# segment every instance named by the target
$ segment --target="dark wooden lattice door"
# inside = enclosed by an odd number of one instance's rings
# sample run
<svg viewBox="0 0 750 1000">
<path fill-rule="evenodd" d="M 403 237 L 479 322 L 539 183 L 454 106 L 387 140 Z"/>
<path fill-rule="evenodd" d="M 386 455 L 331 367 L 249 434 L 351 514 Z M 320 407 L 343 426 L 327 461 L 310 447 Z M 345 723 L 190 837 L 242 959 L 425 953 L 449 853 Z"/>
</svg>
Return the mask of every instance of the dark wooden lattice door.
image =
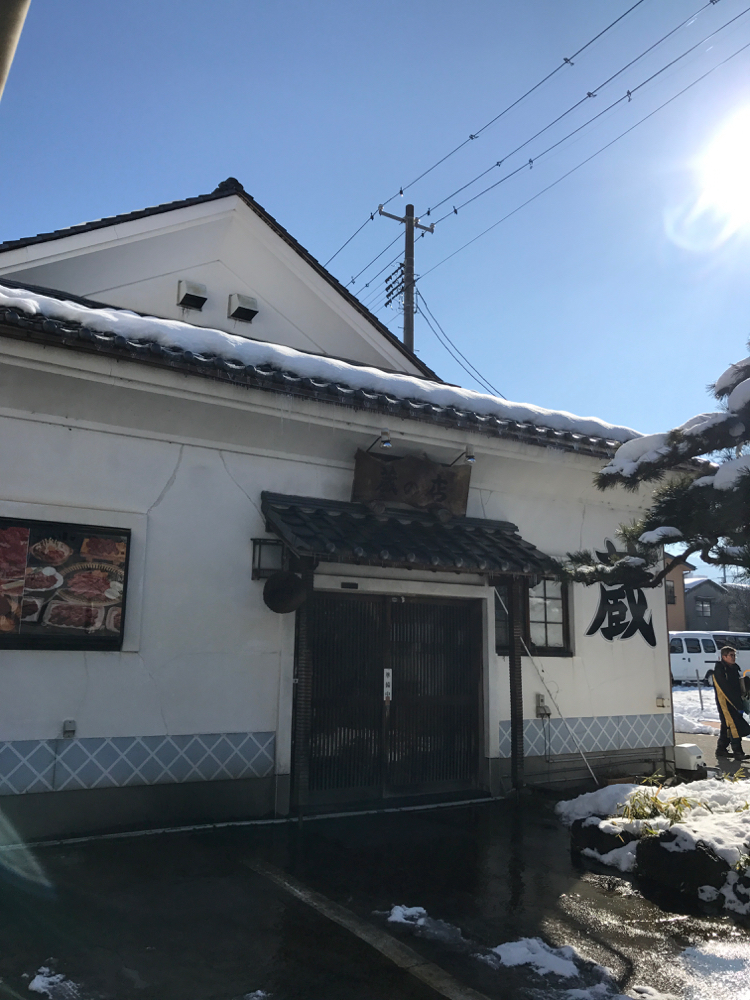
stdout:
<svg viewBox="0 0 750 1000">
<path fill-rule="evenodd" d="M 310 597 L 307 616 L 305 661 L 311 675 L 302 689 L 309 692 L 309 734 L 306 754 L 307 800 L 311 806 L 465 790 L 476 786 L 480 747 L 481 617 L 479 602 L 320 594 Z M 391 670 L 392 700 L 384 701 L 384 671 Z"/>
</svg>

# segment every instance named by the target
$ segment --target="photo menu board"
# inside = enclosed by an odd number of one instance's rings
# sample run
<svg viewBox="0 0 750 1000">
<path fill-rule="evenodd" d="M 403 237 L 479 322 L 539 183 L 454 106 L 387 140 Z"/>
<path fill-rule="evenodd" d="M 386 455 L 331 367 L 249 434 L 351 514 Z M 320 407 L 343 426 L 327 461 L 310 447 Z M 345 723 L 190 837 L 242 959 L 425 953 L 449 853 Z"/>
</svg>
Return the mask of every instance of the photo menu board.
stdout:
<svg viewBox="0 0 750 1000">
<path fill-rule="evenodd" d="M 84 649 L 117 650 L 122 644 L 130 535 L 129 530 L 60 523 L 0 518 L 0 649 Z"/>
</svg>

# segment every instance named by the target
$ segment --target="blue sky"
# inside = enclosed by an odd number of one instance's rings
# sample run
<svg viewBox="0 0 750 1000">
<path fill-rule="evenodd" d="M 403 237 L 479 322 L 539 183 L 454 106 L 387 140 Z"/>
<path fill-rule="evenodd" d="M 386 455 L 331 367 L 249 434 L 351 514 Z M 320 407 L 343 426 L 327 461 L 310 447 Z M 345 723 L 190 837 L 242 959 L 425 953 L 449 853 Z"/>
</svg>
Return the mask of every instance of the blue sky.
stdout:
<svg viewBox="0 0 750 1000">
<path fill-rule="evenodd" d="M 208 191 L 231 174 L 320 260 L 325 262 L 375 207 L 481 127 L 629 8 L 635 0 L 452 0 L 318 0 L 129 0 L 128 4 L 85 0 L 33 0 L 0 109 L 0 239 L 9 239 Z M 726 119 L 750 103 L 749 48 L 566 179 L 419 281 L 426 301 L 448 335 L 505 396 L 656 432 L 712 407 L 704 386 L 747 350 L 750 249 L 744 229 L 717 245 L 700 227 L 679 224 L 700 193 L 694 164 Z M 603 89 L 601 83 L 706 4 L 704 0 L 645 0 L 532 95 L 388 206 L 398 215 L 410 199 L 420 214 L 534 135 L 591 90 L 595 95 L 479 183 L 447 201 L 447 210 L 532 157 L 534 163 L 443 222 L 417 245 L 417 273 L 423 273 L 750 41 L 750 14 L 741 0 L 718 0 Z M 345 283 L 397 236 L 397 224 L 377 217 L 329 266 Z M 416 343 L 421 357 L 447 380 L 476 387 L 417 316 Z M 398 244 L 351 287 L 366 302 L 383 287 L 365 282 L 400 249 Z M 543 151 L 630 90 L 634 93 L 544 157 Z M 638 90 L 640 83 L 698 42 L 695 50 Z M 399 313 L 385 309 L 377 314 L 399 332 Z M 734 18 L 732 25 L 704 43 L 700 40 Z"/>
</svg>

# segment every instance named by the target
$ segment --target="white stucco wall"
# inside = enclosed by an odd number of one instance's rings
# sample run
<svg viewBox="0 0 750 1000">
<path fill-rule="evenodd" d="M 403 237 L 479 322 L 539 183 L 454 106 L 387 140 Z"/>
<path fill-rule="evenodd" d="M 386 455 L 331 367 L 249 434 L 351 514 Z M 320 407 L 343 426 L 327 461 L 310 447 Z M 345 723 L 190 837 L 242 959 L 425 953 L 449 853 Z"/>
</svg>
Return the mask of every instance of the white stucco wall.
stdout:
<svg viewBox="0 0 750 1000">
<path fill-rule="evenodd" d="M 75 718 L 79 737 L 259 731 L 277 732 L 277 773 L 289 771 L 294 631 L 294 616 L 276 616 L 262 604 L 262 583 L 251 580 L 251 537 L 265 535 L 259 504 L 262 490 L 349 500 L 355 447 L 368 445 L 384 423 L 383 417 L 202 379 L 67 351 L 0 339 L 0 515 L 131 527 L 133 538 L 125 646 L 121 653 L 0 651 L 0 682 L 3 694 L 0 740 L 49 739 L 59 737 L 63 718 Z M 598 494 L 591 481 L 599 462 L 582 456 L 471 435 L 476 452 L 468 514 L 515 522 L 524 537 L 552 555 L 583 547 L 598 547 L 638 511 L 639 498 L 617 492 Z M 625 642 L 584 636 L 596 608 L 598 588 L 575 587 L 572 596 L 574 657 L 547 659 L 540 664 L 564 714 L 572 716 L 655 713 L 657 695 L 669 695 L 665 608 L 661 589 L 648 594 L 658 641 L 654 650 L 637 635 Z M 486 599 L 486 747 L 488 756 L 496 756 L 498 720 L 509 718 L 507 663 L 494 654 L 493 594 L 481 579 L 405 573 L 394 573 L 392 587 Z M 468 433 L 391 417 L 388 421 L 396 454 L 426 452 L 438 461 L 450 461 L 464 448 Z M 525 663 L 525 716 L 534 718 L 534 694 L 542 689 L 533 665 Z M 386 571 L 341 567 L 340 572 L 374 579 L 381 588 Z"/>
</svg>

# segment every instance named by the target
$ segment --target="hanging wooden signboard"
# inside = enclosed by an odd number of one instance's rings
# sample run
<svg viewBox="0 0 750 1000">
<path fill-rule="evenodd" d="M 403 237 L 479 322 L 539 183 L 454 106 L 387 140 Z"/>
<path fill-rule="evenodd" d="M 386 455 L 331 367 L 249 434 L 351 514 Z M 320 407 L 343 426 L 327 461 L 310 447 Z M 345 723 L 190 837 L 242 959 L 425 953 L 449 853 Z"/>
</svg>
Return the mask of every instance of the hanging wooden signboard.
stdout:
<svg viewBox="0 0 750 1000">
<path fill-rule="evenodd" d="M 413 457 L 385 458 L 358 449 L 355 459 L 355 470 L 352 494 L 352 501 L 370 504 L 404 503 L 416 508 L 443 510 L 455 516 L 465 516 L 471 473 L 471 465 L 448 466 L 433 462 L 425 457 Z"/>
</svg>

